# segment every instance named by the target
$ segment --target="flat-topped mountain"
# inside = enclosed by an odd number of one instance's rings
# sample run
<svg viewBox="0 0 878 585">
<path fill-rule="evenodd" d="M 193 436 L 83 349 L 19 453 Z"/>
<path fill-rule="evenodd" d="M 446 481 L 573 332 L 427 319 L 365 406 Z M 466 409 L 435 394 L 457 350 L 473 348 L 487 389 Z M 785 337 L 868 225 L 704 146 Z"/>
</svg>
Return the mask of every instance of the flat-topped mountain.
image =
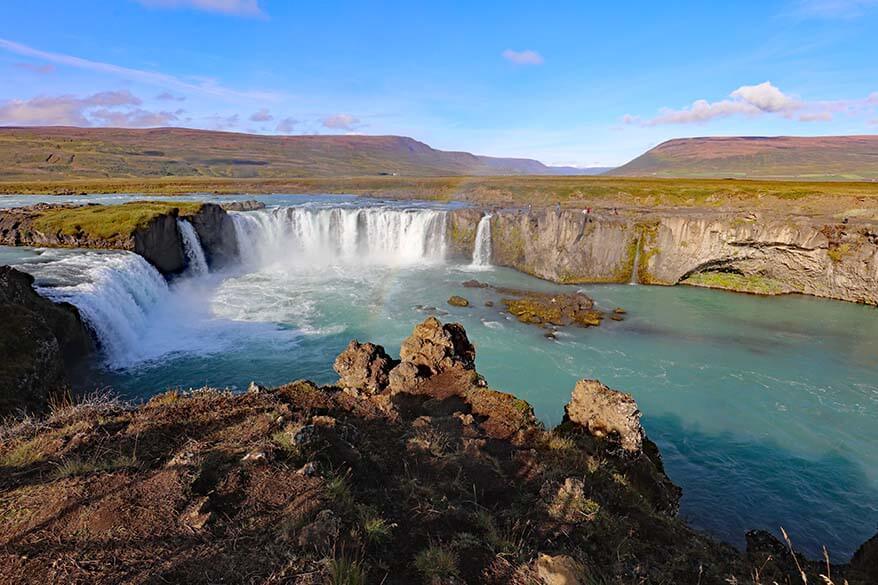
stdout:
<svg viewBox="0 0 878 585">
<path fill-rule="evenodd" d="M 573 174 L 578 170 L 567 167 L 550 167 L 533 159 L 499 158 L 438 150 L 411 138 L 396 136 L 349 136 L 329 135 L 299 136 L 271 136 L 177 128 L 137 129 L 56 127 L 1 127 L 0 132 L 0 180 L 18 180 L 184 176 L 188 177 L 271 178 L 388 175 L 427 176 L 545 174 Z"/>
<path fill-rule="evenodd" d="M 856 136 L 796 137 L 702 137 L 677 139 L 666 141 L 626 164 L 607 173 L 618 176 L 776 178 L 789 178 L 823 180 L 830 179 L 847 180 L 878 179 L 878 135 Z"/>
</svg>

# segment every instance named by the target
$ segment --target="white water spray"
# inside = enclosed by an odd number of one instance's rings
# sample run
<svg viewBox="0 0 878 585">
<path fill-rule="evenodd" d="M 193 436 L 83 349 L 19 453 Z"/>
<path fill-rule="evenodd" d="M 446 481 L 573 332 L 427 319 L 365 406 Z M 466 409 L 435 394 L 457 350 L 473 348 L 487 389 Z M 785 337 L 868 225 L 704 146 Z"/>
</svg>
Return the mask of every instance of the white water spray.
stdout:
<svg viewBox="0 0 878 585">
<path fill-rule="evenodd" d="M 184 251 L 187 259 L 187 273 L 194 275 L 198 275 L 205 274 L 209 271 L 205 255 L 196 231 L 193 225 L 187 220 L 178 218 L 177 222 L 182 239 Z"/>
<path fill-rule="evenodd" d="M 472 262 L 472 267 L 487 267 L 491 265 L 492 253 L 491 230 L 491 214 L 485 214 L 480 220 L 477 226 Z"/>
<path fill-rule="evenodd" d="M 417 210 L 385 208 L 319 208 L 302 206 L 250 212 L 232 213 L 243 264 L 253 267 L 281 263 L 313 268 L 339 264 L 397 266 L 441 263 L 445 259 L 447 216 L 445 211 L 422 209 Z"/>
<path fill-rule="evenodd" d="M 34 274 L 37 279 L 39 292 L 50 299 L 75 305 L 84 319 L 97 336 L 109 367 L 117 367 L 130 360 L 132 352 L 136 353 L 143 345 L 142 334 L 147 325 L 152 307 L 169 302 L 170 290 L 165 280 L 156 269 L 140 256 L 129 252 L 82 252 L 63 256 L 53 262 L 21 265 L 21 268 Z"/>
</svg>

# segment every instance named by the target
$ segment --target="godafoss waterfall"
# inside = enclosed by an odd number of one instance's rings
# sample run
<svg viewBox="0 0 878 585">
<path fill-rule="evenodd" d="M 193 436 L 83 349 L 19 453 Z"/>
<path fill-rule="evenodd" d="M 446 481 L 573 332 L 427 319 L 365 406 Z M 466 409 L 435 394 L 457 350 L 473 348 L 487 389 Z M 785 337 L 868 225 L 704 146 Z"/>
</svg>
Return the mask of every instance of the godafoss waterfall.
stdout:
<svg viewBox="0 0 878 585">
<path fill-rule="evenodd" d="M 178 220 L 188 268 L 169 280 L 135 252 L 3 248 L 0 259 L 32 274 L 42 295 L 75 305 L 100 341 L 100 353 L 77 383 L 82 390 L 109 386 L 127 398 L 142 399 L 170 387 L 197 388 L 208 385 L 243 390 L 251 380 L 268 386 L 300 378 L 333 382 L 332 360 L 352 339 L 369 340 L 394 349 L 427 314 L 462 323 L 477 349 L 478 370 L 492 385 L 529 401 L 545 424 L 557 423 L 575 380 L 592 377 L 633 394 L 643 411 L 646 431 L 659 444 L 669 476 L 683 488 L 682 514 L 695 526 L 739 546 L 747 529 L 785 527 L 802 549 L 816 557 L 824 544 L 843 559 L 874 533 L 878 519 L 878 322 L 874 307 L 801 296 L 759 297 L 696 288 L 611 285 L 556 285 L 507 268 L 493 267 L 491 216 L 478 221 L 468 253 L 455 255 L 449 209 L 439 206 L 300 197 L 265 197 L 266 209 L 229 212 L 240 261 L 220 268 L 213 267 L 189 219 Z M 515 320 L 505 311 L 497 288 L 462 288 L 476 274 L 479 280 L 501 287 L 550 292 L 584 291 L 606 310 L 624 306 L 625 320 L 606 320 L 600 328 L 565 328 L 548 340 L 540 329 Z M 465 295 L 470 306 L 449 306 L 451 295 Z"/>
</svg>

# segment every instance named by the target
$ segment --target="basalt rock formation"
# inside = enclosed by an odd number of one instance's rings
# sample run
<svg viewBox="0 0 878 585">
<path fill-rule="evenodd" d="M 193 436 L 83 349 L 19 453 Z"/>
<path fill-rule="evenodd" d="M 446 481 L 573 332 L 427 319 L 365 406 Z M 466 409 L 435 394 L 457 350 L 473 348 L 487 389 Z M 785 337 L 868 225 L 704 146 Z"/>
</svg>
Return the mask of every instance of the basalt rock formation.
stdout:
<svg viewBox="0 0 878 585">
<path fill-rule="evenodd" d="M 177 218 L 191 222 L 199 238 L 208 263 L 212 267 L 224 267 L 237 260 L 239 252 L 233 221 L 221 206 L 209 203 L 176 207 L 173 202 L 135 202 L 116 206 L 82 206 L 70 204 L 39 204 L 29 207 L 0 210 L 0 245 L 130 250 L 138 253 L 165 275 L 177 274 L 185 270 L 187 261 Z M 70 230 L 42 228 L 41 219 L 68 210 L 105 209 L 124 219 L 124 223 L 115 217 L 107 221 L 126 225 L 117 232 L 98 234 L 78 225 L 69 226 Z M 139 221 L 128 220 L 137 217 Z"/>
<path fill-rule="evenodd" d="M 753 559 L 688 528 L 673 512 L 680 491 L 664 475 L 657 452 L 643 433 L 631 398 L 603 387 L 587 392 L 577 387 L 567 420 L 555 430 L 543 429 L 526 402 L 487 388 L 473 368 L 475 353 L 461 326 L 428 319 L 403 343 L 402 363 L 416 367 L 421 378 L 412 388 L 394 387 L 374 372 L 387 373 L 388 357 L 375 346 L 351 344 L 337 362 L 348 385 L 318 387 L 304 380 L 269 389 L 254 385 L 243 395 L 209 389 L 189 393 L 167 392 L 136 408 L 110 400 L 57 410 L 36 425 L 31 420 L 3 427 L 0 445 L 0 582 L 77 582 L 296 583 L 357 582 L 516 585 L 539 583 L 704 584 L 752 583 L 753 568 L 784 583 L 800 578 L 796 568 L 756 555 Z M 851 585 L 867 584 L 868 551 L 858 567 L 832 566 L 833 578 L 848 578 Z M 818 582 L 819 565 L 804 563 L 810 582 Z M 573 420 L 587 410 L 586 425 Z M 374 387 L 358 387 L 364 379 L 374 380 Z M 642 435 L 641 450 L 629 438 Z"/>
<path fill-rule="evenodd" d="M 8 415 L 17 410 L 36 412 L 44 410 L 50 397 L 65 391 L 68 387 L 67 370 L 92 349 L 92 339 L 74 306 L 65 303 L 56 304 L 38 294 L 33 288 L 34 277 L 7 266 L 0 266 L 0 368 L 0 416 Z"/>
<path fill-rule="evenodd" d="M 662 212 L 632 211 L 624 215 L 604 211 L 542 209 L 529 211 L 507 210 L 492 213 L 491 224 L 493 263 L 559 283 L 625 283 L 631 281 L 647 284 L 673 285 L 683 283 L 768 294 L 793 292 L 874 305 L 878 304 L 878 228 L 871 225 L 764 214 L 678 210 Z M 465 214 L 453 210 L 450 231 L 466 235 L 477 218 L 468 209 Z"/>
</svg>

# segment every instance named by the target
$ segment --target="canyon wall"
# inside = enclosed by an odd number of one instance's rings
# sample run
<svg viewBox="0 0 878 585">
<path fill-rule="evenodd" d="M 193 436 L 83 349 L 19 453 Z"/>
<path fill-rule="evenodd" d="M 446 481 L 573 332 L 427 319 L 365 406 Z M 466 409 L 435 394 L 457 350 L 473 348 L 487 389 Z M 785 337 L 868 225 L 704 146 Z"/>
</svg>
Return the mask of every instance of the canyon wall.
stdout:
<svg viewBox="0 0 878 585">
<path fill-rule="evenodd" d="M 794 292 L 878 306 L 878 232 L 871 226 L 822 223 L 806 218 L 788 218 L 723 213 L 675 211 L 634 215 L 587 214 L 579 210 L 494 211 L 491 221 L 493 263 L 559 283 L 623 283 L 631 281 L 647 284 L 671 285 L 683 283 L 770 294 Z M 481 215 L 452 211 L 453 236 L 468 235 Z M 452 251 L 465 248 L 463 241 L 453 244 Z"/>
</svg>

